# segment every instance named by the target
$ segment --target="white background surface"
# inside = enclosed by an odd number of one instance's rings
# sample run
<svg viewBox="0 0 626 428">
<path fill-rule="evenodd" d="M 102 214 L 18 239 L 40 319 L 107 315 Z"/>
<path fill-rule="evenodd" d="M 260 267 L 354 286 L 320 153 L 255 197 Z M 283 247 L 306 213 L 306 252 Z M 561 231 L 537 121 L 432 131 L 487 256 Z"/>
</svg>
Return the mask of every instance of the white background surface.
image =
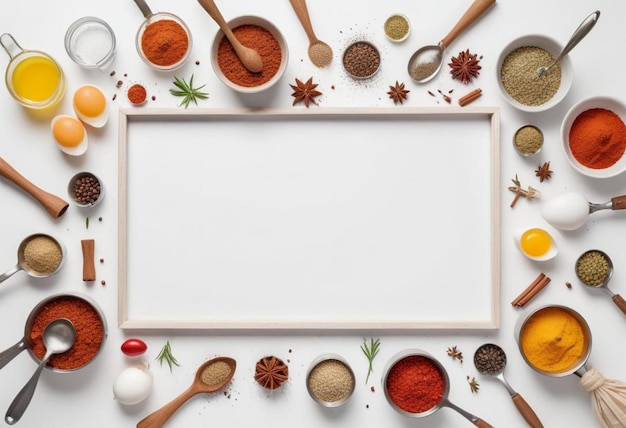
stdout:
<svg viewBox="0 0 626 428">
<path fill-rule="evenodd" d="M 566 111 L 579 99 L 599 95 L 622 97 L 626 89 L 621 73 L 624 63 L 619 49 L 626 41 L 623 26 L 626 4 L 617 0 L 590 2 L 502 1 L 449 48 L 449 56 L 467 48 L 483 56 L 481 77 L 466 88 L 443 73 L 427 86 L 415 86 L 406 75 L 406 62 L 414 48 L 439 41 L 469 5 L 468 1 L 423 2 L 323 1 L 309 3 L 316 34 L 335 48 L 334 64 L 327 70 L 317 70 L 306 60 L 306 36 L 287 1 L 265 2 L 235 1 L 219 4 L 226 18 L 244 14 L 268 16 L 289 39 L 291 60 L 283 80 L 268 95 L 243 97 L 228 92 L 214 75 L 207 57 L 216 25 L 195 1 L 150 3 L 153 10 L 173 11 L 187 21 L 195 38 L 191 60 L 177 75 L 187 77 L 194 73 L 196 82 L 206 83 L 211 98 L 201 104 L 206 107 L 245 106 L 290 107 L 292 100 L 288 83 L 313 76 L 323 94 L 319 107 L 394 107 L 385 93 L 396 80 L 405 81 L 410 90 L 408 106 L 447 105 L 425 91 L 453 90 L 456 97 L 478 86 L 485 92 L 475 105 L 494 105 L 502 107 L 502 328 L 495 332 L 420 332 L 381 335 L 382 348 L 369 383 L 365 385 L 366 361 L 358 347 L 370 332 L 280 334 L 158 332 L 139 336 L 147 342 L 156 384 L 152 396 L 141 405 L 126 409 L 112 400 L 111 386 L 116 375 L 131 363 L 118 349 L 125 337 L 116 327 L 116 235 L 117 119 L 114 113 L 104 131 L 90 131 L 91 147 L 82 159 L 68 159 L 55 146 L 49 131 L 49 118 L 19 108 L 6 91 L 0 91 L 0 155 L 34 183 L 63 196 L 68 179 L 79 169 L 98 173 L 107 188 L 107 199 L 96 210 L 86 213 L 73 207 L 58 221 L 51 220 L 38 205 L 3 180 L 0 185 L 0 258 L 7 269 L 16 262 L 16 250 L 22 238 L 38 230 L 56 235 L 69 247 L 67 266 L 53 279 L 35 282 L 20 273 L 0 286 L 1 347 L 7 347 L 21 339 L 25 318 L 35 304 L 50 293 L 73 290 L 88 293 L 102 305 L 109 321 L 109 337 L 103 355 L 84 371 L 64 377 L 45 372 L 30 407 L 19 425 L 26 427 L 129 427 L 186 389 L 200 363 L 213 355 L 229 355 L 238 360 L 239 367 L 227 396 L 196 397 L 171 419 L 170 426 L 185 427 L 216 425 L 275 427 L 359 426 L 444 427 L 468 426 L 470 422 L 446 408 L 425 420 L 409 420 L 395 413 L 386 403 L 379 383 L 385 362 L 402 349 L 419 346 L 435 355 L 447 368 L 451 381 L 450 400 L 498 427 L 525 427 L 502 386 L 477 374 L 470 361 L 475 349 L 486 341 L 499 343 L 508 353 L 507 378 L 534 408 L 546 427 L 596 426 L 586 393 L 579 388 L 575 376 L 555 380 L 536 374 L 524 364 L 514 342 L 513 331 L 519 312 L 507 304 L 542 271 L 554 279 L 536 303 L 563 303 L 581 311 L 591 326 L 595 345 L 589 362 L 608 377 L 626 380 L 621 345 L 626 320 L 605 295 L 583 289 L 574 277 L 573 266 L 577 255 L 592 247 L 602 248 L 612 257 L 616 269 L 610 286 L 617 292 L 624 291 L 626 255 L 620 249 L 624 227 L 623 213 L 599 212 L 579 231 L 564 234 L 552 229 L 538 216 L 542 201 L 519 201 L 514 209 L 508 208 L 510 179 L 517 174 L 524 186 L 539 187 L 545 199 L 570 189 L 583 194 L 592 202 L 603 202 L 625 191 L 625 177 L 601 181 L 578 176 L 567 164 L 559 146 L 558 128 Z M 113 106 L 128 107 L 123 90 L 135 81 L 144 84 L 156 99 L 150 106 L 174 107 L 179 100 L 168 95 L 172 73 L 158 74 L 148 69 L 135 52 L 134 37 L 143 17 L 132 1 L 84 2 L 75 1 L 47 2 L 19 1 L 0 16 L 0 31 L 11 33 L 24 48 L 40 49 L 54 56 L 67 73 L 69 95 L 83 83 L 99 84 L 109 95 L 118 94 Z M 597 8 L 603 12 L 598 25 L 571 54 L 576 72 L 571 92 L 560 105 L 545 114 L 522 114 L 505 104 L 497 89 L 494 67 L 501 48 L 513 38 L 528 33 L 544 33 L 565 42 L 581 20 Z M 81 70 L 69 60 L 63 48 L 64 31 L 77 17 L 95 15 L 111 23 L 118 40 L 118 55 L 113 67 L 117 75 Z M 357 376 L 357 388 L 349 404 L 339 410 L 320 409 L 305 393 L 304 378 L 309 362 L 323 352 L 338 352 L 352 364 Z M 350 41 L 366 37 L 379 45 L 384 60 L 381 72 L 370 81 L 354 82 L 344 75 L 337 56 Z M 560 254 L 554 261 L 540 265 L 527 261 L 514 247 L 511 237 L 516 229 L 536 225 L 546 227 L 559 242 Z M 272 395 L 260 389 L 252 379 L 255 361 L 270 353 L 290 361 L 291 382 Z M 0 408 L 5 409 L 36 367 L 28 355 L 20 355 L 0 372 Z M 522 160 L 513 150 L 510 141 L 515 130 L 528 121 L 542 128 L 547 142 L 539 158 Z M 410 17 L 414 30 L 407 42 L 396 46 L 385 41 L 381 28 L 384 20 L 391 12 L 403 12 Z M 96 257 L 106 259 L 98 268 L 98 281 L 89 287 L 81 282 L 80 238 L 96 239 Z M 182 365 L 171 372 L 152 361 L 167 339 Z M 550 160 L 554 179 L 540 184 L 533 173 L 538 163 Z M 467 357 L 463 366 L 444 355 L 447 347 L 457 345 Z M 432 181 L 464 180 L 438 158 L 443 173 Z M 471 395 L 465 376 L 477 376 L 481 385 L 480 394 Z M 67 96 L 56 112 L 71 113 L 71 97 Z M 200 215 L 199 207 L 189 204 L 187 221 Z M 439 207 L 462 216 L 465 208 Z M 177 266 L 157 266 L 153 269 L 185 269 Z M 177 284 L 162 284 L 176 294 Z M 85 216 L 92 218 L 90 228 L 85 230 Z M 376 300 L 370 301 L 371 311 L 377 311 Z M 114 86 L 118 78 L 124 82 L 122 89 Z M 146 156 L 145 163 L 163 161 Z M 567 280 L 575 285 L 570 291 L 564 284 Z"/>
</svg>

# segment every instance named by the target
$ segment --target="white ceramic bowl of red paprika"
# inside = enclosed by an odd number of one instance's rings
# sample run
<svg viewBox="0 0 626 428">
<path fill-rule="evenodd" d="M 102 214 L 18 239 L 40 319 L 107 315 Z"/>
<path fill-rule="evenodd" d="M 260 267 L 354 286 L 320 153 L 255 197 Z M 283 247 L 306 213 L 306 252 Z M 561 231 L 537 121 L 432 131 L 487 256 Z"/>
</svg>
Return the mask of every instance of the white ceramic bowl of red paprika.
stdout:
<svg viewBox="0 0 626 428">
<path fill-rule="evenodd" d="M 217 31 L 213 43 L 211 53 L 211 63 L 215 73 L 222 83 L 228 87 L 238 92 L 250 94 L 263 92 L 271 87 L 282 78 L 287 66 L 289 57 L 288 47 L 285 38 L 277 27 L 269 21 L 264 18 L 257 16 L 241 16 L 231 20 L 227 24 L 235 33 L 238 26 L 250 25 L 260 27 L 269 32 L 278 43 L 280 50 L 280 63 L 274 74 L 269 79 L 259 78 L 258 81 L 267 80 L 262 83 L 257 84 L 251 83 L 248 85 L 235 82 L 229 79 L 222 68 L 218 57 L 220 44 L 225 37 L 224 33 L 220 30 Z M 261 73 L 266 72 L 265 67 L 266 60 L 264 58 L 264 69 Z M 243 65 L 239 64 L 236 69 L 243 69 Z M 254 49 L 256 46 L 247 46 Z M 264 54 L 260 53 L 263 60 Z M 241 42 L 245 45 L 247 43 Z"/>
<path fill-rule="evenodd" d="M 626 106 L 616 99 L 610 97 L 598 96 L 585 99 L 580 101 L 570 108 L 563 119 L 560 132 L 562 149 L 570 165 L 578 172 L 589 177 L 596 178 L 608 178 L 616 176 L 626 170 L 626 155 L 622 153 L 620 159 L 610 166 L 602 168 L 592 168 L 579 162 L 573 154 L 570 145 L 570 132 L 573 124 L 580 115 L 586 111 L 593 109 L 603 109 L 608 110 L 616 114 L 623 122 L 626 118 Z M 626 128 L 622 130 L 626 135 Z M 602 157 L 601 152 L 597 155 Z M 587 141 L 591 142 L 591 138 Z"/>
</svg>

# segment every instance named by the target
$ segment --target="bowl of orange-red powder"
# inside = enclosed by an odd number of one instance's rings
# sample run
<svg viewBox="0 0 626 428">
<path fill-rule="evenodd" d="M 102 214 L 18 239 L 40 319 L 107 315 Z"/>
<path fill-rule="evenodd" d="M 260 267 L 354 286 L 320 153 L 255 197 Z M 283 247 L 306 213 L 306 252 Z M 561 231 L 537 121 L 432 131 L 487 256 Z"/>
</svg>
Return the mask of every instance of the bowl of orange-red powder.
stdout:
<svg viewBox="0 0 626 428">
<path fill-rule="evenodd" d="M 211 63 L 218 78 L 228 87 L 240 93 L 258 93 L 266 90 L 273 86 L 283 75 L 287 66 L 289 53 L 285 39 L 277 27 L 264 18 L 256 16 L 240 16 L 228 22 L 229 27 L 240 42 L 245 46 L 256 50 L 261 57 L 263 64 L 263 70 L 258 73 L 251 72 L 245 68 L 237 56 L 231 44 L 220 29 L 217 33 L 211 49 Z"/>
<path fill-rule="evenodd" d="M 166 12 L 159 12 L 148 16 L 140 26 L 136 36 L 136 47 L 140 57 L 147 64 L 154 69 L 160 71 L 169 71 L 177 69 L 185 63 L 191 53 L 192 47 L 192 39 L 190 30 L 183 20 L 179 17 L 173 14 Z"/>
<path fill-rule="evenodd" d="M 565 116 L 561 126 L 561 138 L 563 151 L 571 166 L 580 173 L 593 178 L 610 178 L 622 173 L 626 170 L 626 126 L 623 121 L 626 116 L 626 106 L 619 101 L 609 97 L 592 97 L 579 102 L 572 107 Z"/>
</svg>

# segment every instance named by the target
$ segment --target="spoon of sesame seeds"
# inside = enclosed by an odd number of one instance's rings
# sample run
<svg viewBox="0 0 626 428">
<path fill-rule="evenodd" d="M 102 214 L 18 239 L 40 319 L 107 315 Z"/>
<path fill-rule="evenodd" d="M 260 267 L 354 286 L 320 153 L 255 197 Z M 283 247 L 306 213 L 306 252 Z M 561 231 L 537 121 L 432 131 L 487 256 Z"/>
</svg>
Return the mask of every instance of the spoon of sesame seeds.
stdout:
<svg viewBox="0 0 626 428">
<path fill-rule="evenodd" d="M 505 387 L 509 393 L 515 405 L 528 424 L 533 428 L 544 428 L 537 415 L 519 393 L 512 389 L 504 377 L 503 373 L 507 362 L 506 355 L 503 349 L 497 345 L 488 343 L 479 347 L 474 354 L 474 364 L 479 373 L 488 376 L 496 377 Z"/>
</svg>

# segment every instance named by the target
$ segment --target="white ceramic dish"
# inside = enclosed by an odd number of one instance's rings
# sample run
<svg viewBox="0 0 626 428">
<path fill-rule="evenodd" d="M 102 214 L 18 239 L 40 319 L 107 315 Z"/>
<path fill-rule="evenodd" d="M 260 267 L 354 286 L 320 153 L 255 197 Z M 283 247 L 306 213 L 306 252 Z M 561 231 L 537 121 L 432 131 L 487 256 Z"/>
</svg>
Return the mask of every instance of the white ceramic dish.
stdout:
<svg viewBox="0 0 626 428">
<path fill-rule="evenodd" d="M 243 25 L 255 25 L 263 28 L 270 32 L 274 38 L 278 41 L 281 49 L 281 62 L 279 67 L 273 77 L 266 82 L 256 86 L 242 86 L 228 79 L 220 68 L 217 56 L 220 43 L 224 37 L 224 33 L 220 30 L 216 33 L 211 50 L 211 64 L 218 78 L 228 87 L 240 93 L 257 93 L 265 91 L 274 85 L 283 75 L 287 67 L 289 55 L 286 41 L 282 34 L 275 25 L 262 17 L 254 16 L 243 16 L 232 19 L 227 24 L 231 30 Z"/>
<path fill-rule="evenodd" d="M 596 108 L 600 108 L 610 110 L 619 116 L 623 122 L 626 117 L 626 106 L 619 101 L 609 97 L 599 97 L 586 98 L 580 101 L 570 108 L 566 114 L 561 125 L 560 133 L 561 139 L 561 145 L 566 158 L 571 166 L 580 173 L 589 177 L 598 178 L 608 178 L 616 176 L 626 170 L 626 156 L 622 156 L 621 159 L 611 166 L 603 169 L 595 169 L 582 165 L 572 154 L 569 143 L 569 135 L 572 124 L 579 115 L 585 111 Z"/>
<path fill-rule="evenodd" d="M 569 57 L 567 55 L 559 61 L 561 72 L 561 83 L 559 89 L 551 99 L 543 104 L 535 106 L 527 105 L 520 103 L 508 94 L 504 87 L 500 76 L 502 65 L 506 57 L 512 52 L 520 47 L 529 46 L 539 47 L 548 51 L 556 58 L 562 49 L 561 45 L 550 37 L 539 35 L 526 35 L 515 39 L 505 46 L 501 52 L 498 61 L 496 69 L 496 76 L 500 91 L 502 95 L 511 105 L 520 110 L 528 112 L 538 112 L 545 111 L 555 106 L 563 100 L 567 94 L 571 86 L 573 79 L 573 66 Z"/>
</svg>

